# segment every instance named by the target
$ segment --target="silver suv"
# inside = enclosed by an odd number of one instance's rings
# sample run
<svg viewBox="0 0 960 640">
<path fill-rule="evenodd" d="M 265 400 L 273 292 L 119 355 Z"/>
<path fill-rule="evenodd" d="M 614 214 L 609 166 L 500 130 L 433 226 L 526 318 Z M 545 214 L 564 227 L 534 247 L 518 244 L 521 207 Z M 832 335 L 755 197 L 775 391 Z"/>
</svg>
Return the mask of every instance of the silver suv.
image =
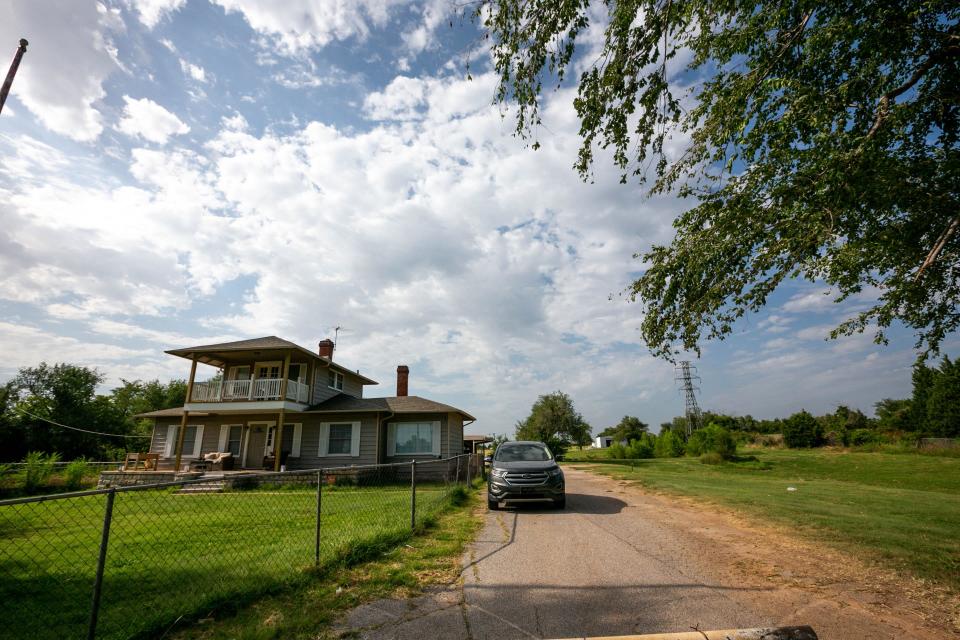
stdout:
<svg viewBox="0 0 960 640">
<path fill-rule="evenodd" d="M 565 488 L 564 475 L 548 447 L 543 442 L 525 441 L 501 443 L 492 458 L 488 484 L 488 506 L 491 511 L 512 503 L 551 503 L 557 508 L 561 509 L 565 507 Z"/>
</svg>

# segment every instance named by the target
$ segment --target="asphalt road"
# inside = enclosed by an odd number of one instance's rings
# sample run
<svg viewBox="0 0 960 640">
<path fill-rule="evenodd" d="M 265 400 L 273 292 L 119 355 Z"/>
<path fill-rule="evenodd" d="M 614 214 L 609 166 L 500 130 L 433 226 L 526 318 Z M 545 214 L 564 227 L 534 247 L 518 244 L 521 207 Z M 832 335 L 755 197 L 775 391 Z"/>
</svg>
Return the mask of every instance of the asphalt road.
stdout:
<svg viewBox="0 0 960 640">
<path fill-rule="evenodd" d="M 727 566 L 724 547 L 750 532 L 724 531 L 718 542 L 715 523 L 699 519 L 694 508 L 668 505 L 663 498 L 645 496 L 612 480 L 579 471 L 567 471 L 567 509 L 527 508 L 487 513 L 483 530 L 465 556 L 461 583 L 412 600 L 384 600 L 357 608 L 343 621 L 339 628 L 353 637 L 426 639 L 439 637 L 472 639 L 563 638 L 787 625 L 811 624 L 823 638 L 900 638 L 908 628 L 896 622 L 882 621 L 861 607 L 767 581 L 741 581 Z M 909 637 L 938 637 L 913 633 Z"/>
</svg>

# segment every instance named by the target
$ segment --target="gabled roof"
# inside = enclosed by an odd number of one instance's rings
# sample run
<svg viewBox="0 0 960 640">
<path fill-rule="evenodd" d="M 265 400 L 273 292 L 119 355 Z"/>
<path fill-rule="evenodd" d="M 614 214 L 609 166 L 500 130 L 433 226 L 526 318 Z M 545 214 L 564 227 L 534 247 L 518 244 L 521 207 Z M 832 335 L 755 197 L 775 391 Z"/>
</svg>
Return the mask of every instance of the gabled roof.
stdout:
<svg viewBox="0 0 960 640">
<path fill-rule="evenodd" d="M 417 396 L 403 396 L 372 398 L 357 398 L 343 394 L 338 395 L 307 409 L 305 413 L 338 413 L 368 411 L 381 411 L 399 414 L 451 412 L 459 413 L 469 420 L 477 419 L 465 411 L 455 407 Z"/>
<path fill-rule="evenodd" d="M 224 358 L 218 355 L 232 352 L 255 351 L 272 351 L 295 350 L 313 359 L 328 365 L 332 368 L 343 373 L 348 373 L 359 378 L 364 385 L 375 385 L 379 383 L 335 362 L 331 362 L 319 356 L 319 354 L 287 340 L 274 336 L 266 337 L 168 350 L 165 353 L 189 359 L 196 357 L 199 362 L 219 367 L 225 366 Z"/>
</svg>

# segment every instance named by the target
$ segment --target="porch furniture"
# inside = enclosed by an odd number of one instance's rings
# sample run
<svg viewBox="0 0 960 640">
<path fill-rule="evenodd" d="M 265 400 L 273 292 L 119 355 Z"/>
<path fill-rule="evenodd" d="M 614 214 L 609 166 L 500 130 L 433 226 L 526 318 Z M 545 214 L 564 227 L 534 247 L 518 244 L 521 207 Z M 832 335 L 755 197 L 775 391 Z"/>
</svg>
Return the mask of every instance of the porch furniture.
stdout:
<svg viewBox="0 0 960 640">
<path fill-rule="evenodd" d="M 201 471 L 205 472 L 210 470 L 213 464 L 203 459 L 198 459 L 196 460 L 190 460 L 188 470 L 191 471 Z"/>
<path fill-rule="evenodd" d="M 125 460 L 122 469 L 123 471 L 152 470 L 156 470 L 159 460 L 159 454 L 151 453 L 138 453 L 126 453 Z"/>
<path fill-rule="evenodd" d="M 212 469 L 225 471 L 234 469 L 234 459 L 232 453 L 228 452 L 212 452 L 204 455 L 203 460 L 209 464 Z"/>
</svg>

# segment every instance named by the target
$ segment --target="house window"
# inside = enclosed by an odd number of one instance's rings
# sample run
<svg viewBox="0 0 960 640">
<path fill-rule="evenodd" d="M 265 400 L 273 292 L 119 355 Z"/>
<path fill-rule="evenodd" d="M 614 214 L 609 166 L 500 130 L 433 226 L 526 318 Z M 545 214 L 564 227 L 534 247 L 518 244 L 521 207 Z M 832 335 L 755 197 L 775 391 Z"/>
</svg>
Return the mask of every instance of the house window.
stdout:
<svg viewBox="0 0 960 640">
<path fill-rule="evenodd" d="M 235 458 L 239 458 L 240 452 L 243 426 L 239 425 L 229 427 L 229 432 L 227 444 L 227 449 Z"/>
<path fill-rule="evenodd" d="M 291 363 L 289 366 L 289 374 L 288 379 L 293 381 L 304 382 L 306 375 L 306 365 L 299 363 Z"/>
<path fill-rule="evenodd" d="M 343 390 L 343 374 L 338 372 L 330 371 L 329 374 L 329 387 L 339 390 Z"/>
<path fill-rule="evenodd" d="M 242 365 L 238 366 L 231 367 L 230 372 L 228 379 L 235 380 L 250 380 L 250 365 Z"/>
<path fill-rule="evenodd" d="M 330 425 L 328 447 L 328 455 L 349 455 L 351 451 L 353 428 L 353 423 L 335 423 Z"/>
<path fill-rule="evenodd" d="M 197 426 L 192 425 L 188 425 L 185 429 L 182 448 L 182 456 L 192 457 L 197 455 L 198 451 L 195 450 L 197 445 L 196 438 Z"/>
<path fill-rule="evenodd" d="M 414 454 L 431 454 L 433 450 L 433 436 L 434 432 L 432 423 L 428 422 L 421 423 L 396 423 L 395 450 L 397 455 Z"/>
</svg>

